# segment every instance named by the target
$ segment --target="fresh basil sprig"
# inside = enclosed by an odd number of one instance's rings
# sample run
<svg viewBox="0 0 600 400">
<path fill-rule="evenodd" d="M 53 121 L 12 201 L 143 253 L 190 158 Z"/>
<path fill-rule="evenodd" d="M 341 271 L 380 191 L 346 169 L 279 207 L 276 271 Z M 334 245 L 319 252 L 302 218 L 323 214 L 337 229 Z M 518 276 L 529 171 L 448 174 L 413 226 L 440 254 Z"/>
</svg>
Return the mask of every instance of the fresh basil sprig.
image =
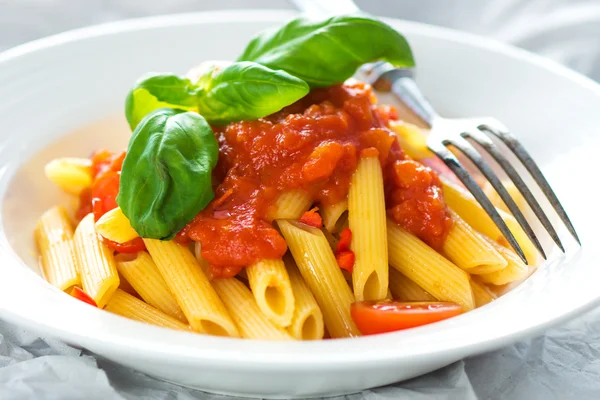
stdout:
<svg viewBox="0 0 600 400">
<path fill-rule="evenodd" d="M 196 83 L 187 78 L 171 74 L 154 74 L 140 80 L 127 96 L 126 105 L 126 117 L 133 130 L 145 115 L 158 108 L 167 107 L 199 112 L 211 125 L 220 125 L 236 121 L 257 119 L 278 111 L 306 95 L 310 89 L 305 82 L 283 71 L 272 70 L 259 64 L 251 62 L 237 62 L 224 67 L 219 65 L 209 66 Z"/>
<path fill-rule="evenodd" d="M 131 137 L 121 173 L 119 193 L 116 200 L 138 234 L 143 237 L 166 240 L 170 239 L 200 212 L 214 197 L 211 174 L 217 162 L 219 153 L 217 141 L 210 126 L 199 113 L 169 108 L 161 108 L 153 111 L 142 119 Z"/>
<path fill-rule="evenodd" d="M 333 16 L 325 20 L 317 21 L 301 18 L 294 19 L 281 27 L 265 31 L 253 39 L 237 61 L 254 61 L 272 69 L 280 69 L 302 79 L 312 87 L 324 87 L 340 83 L 351 77 L 360 65 L 373 61 L 382 60 L 389 62 L 397 67 L 414 67 L 414 61 L 410 46 L 402 35 L 386 24 L 376 19 L 360 15 Z"/>
</svg>

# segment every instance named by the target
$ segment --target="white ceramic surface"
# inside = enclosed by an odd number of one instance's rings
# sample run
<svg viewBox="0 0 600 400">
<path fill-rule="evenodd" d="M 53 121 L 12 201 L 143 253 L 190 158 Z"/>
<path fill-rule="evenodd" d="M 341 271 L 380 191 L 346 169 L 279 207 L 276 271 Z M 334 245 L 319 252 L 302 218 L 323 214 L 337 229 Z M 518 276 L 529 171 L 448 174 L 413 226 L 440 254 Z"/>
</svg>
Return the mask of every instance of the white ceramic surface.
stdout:
<svg viewBox="0 0 600 400">
<path fill-rule="evenodd" d="M 39 276 L 31 232 L 40 213 L 63 197 L 43 176 L 42 165 L 54 156 L 85 155 L 98 147 L 119 148 L 125 144 L 129 135 L 122 114 L 124 96 L 135 78 L 148 71 L 185 71 L 188 67 L 206 59 L 234 59 L 253 33 L 292 17 L 288 12 L 242 11 L 175 16 L 122 22 L 74 31 L 18 47 L 0 55 L 0 224 L 0 311 L 3 318 L 82 347 L 159 378 L 210 391 L 270 397 L 312 396 L 350 392 L 413 377 L 471 355 L 509 344 L 583 312 L 596 303 L 600 294 L 597 283 L 600 279 L 598 237 L 596 149 L 600 149 L 600 87 L 589 80 L 541 58 L 479 38 L 429 26 L 397 21 L 387 21 L 409 37 L 417 58 L 420 85 L 441 113 L 454 116 L 494 115 L 513 128 L 543 167 L 578 229 L 585 246 L 580 250 L 570 242 L 567 257 L 556 255 L 524 284 L 494 303 L 454 319 L 407 331 L 355 339 L 300 343 L 276 343 L 218 338 L 167 330 L 127 320 L 77 302 L 53 288 Z"/>
</svg>

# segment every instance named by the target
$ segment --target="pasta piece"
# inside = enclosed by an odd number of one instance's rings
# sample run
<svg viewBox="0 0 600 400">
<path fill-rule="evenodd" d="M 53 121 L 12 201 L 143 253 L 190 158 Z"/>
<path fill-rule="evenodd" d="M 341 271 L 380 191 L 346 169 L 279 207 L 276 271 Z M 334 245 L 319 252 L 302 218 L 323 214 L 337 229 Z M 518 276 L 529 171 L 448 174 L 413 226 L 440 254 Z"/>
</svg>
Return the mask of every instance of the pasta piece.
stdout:
<svg viewBox="0 0 600 400">
<path fill-rule="evenodd" d="M 118 287 L 120 282 L 114 259 L 113 252 L 100 239 L 95 229 L 94 219 L 94 215 L 90 213 L 82 219 L 75 231 L 74 238 L 75 249 L 77 260 L 77 267 L 79 271 L 84 292 L 90 296 L 100 308 L 104 307 L 112 295 Z"/>
<path fill-rule="evenodd" d="M 285 261 L 288 271 L 295 299 L 295 306 L 294 313 L 291 324 L 288 328 L 288 332 L 295 338 L 299 340 L 318 340 L 323 338 L 324 334 L 324 328 L 323 315 L 316 300 L 301 275 L 291 257 L 286 257 Z"/>
<path fill-rule="evenodd" d="M 35 241 L 39 252 L 41 256 L 41 267 L 43 275 L 47 281 L 59 289 L 64 291 L 80 283 L 80 278 L 76 268 L 76 258 L 72 239 L 73 235 L 73 229 L 69 218 L 67 212 L 64 207 L 59 206 L 51 208 L 42 215 L 36 226 L 34 233 Z"/>
<path fill-rule="evenodd" d="M 321 230 L 293 221 L 279 220 L 278 225 L 285 239 L 303 278 L 316 299 L 323 313 L 325 325 L 332 338 L 359 336 L 360 334 L 350 314 L 350 307 L 355 299 L 337 263 L 334 255 L 326 239 Z"/>
<path fill-rule="evenodd" d="M 538 268 L 534 266 L 527 266 L 527 273 L 522 278 L 503 285 L 496 285 L 488 284 L 487 287 L 498 297 L 500 297 L 516 288 L 518 286 L 531 276 Z"/>
<path fill-rule="evenodd" d="M 510 213 L 510 211 L 504 202 L 490 183 L 486 180 L 482 188 L 485 193 L 493 204 L 496 207 L 502 210 L 507 213 Z M 521 209 L 527 204 L 524 198 L 518 189 L 511 180 L 503 180 L 502 183 L 509 194 L 515 202 L 517 206 Z"/>
<path fill-rule="evenodd" d="M 508 263 L 507 267 L 501 270 L 487 274 L 478 275 L 482 282 L 489 283 L 496 285 L 503 285 L 515 281 L 521 280 L 527 277 L 529 273 L 529 269 L 522 261 L 515 252 L 497 243 L 490 239 L 488 239 L 488 243 L 495 247 L 498 252 L 506 259 Z"/>
<path fill-rule="evenodd" d="M 450 211 L 453 223 L 443 246 L 443 252 L 452 262 L 460 268 L 472 274 L 478 274 L 494 272 L 507 267 L 507 262 L 500 253 L 453 211 Z"/>
<path fill-rule="evenodd" d="M 132 286 L 144 301 L 168 315 L 179 320 L 184 323 L 188 322 L 180 307 L 168 288 L 166 283 L 149 254 L 145 252 L 140 252 L 135 254 L 120 254 L 115 257 L 117 269 Z"/>
<path fill-rule="evenodd" d="M 390 128 L 396 134 L 399 143 L 401 147 L 411 158 L 419 160 L 436 156 L 428 149 L 426 142 L 426 136 L 422 130 L 418 126 L 402 121 L 390 121 Z"/>
<path fill-rule="evenodd" d="M 47 178 L 58 186 L 63 190 L 68 193 L 76 195 L 80 194 L 82 190 L 92 185 L 92 165 L 91 160 L 82 158 L 59 158 L 51 161 L 46 165 L 44 170 Z"/>
<path fill-rule="evenodd" d="M 172 241 L 161 241 L 153 239 L 143 239 L 146 247 L 159 271 L 193 329 L 199 332 L 219 336 L 239 337 L 239 333 L 226 308 L 209 281 L 195 257 L 187 248 Z"/>
<path fill-rule="evenodd" d="M 294 339 L 285 330 L 274 325 L 260 310 L 250 290 L 241 282 L 235 278 L 226 278 L 222 279 L 216 279 L 212 281 L 213 286 L 225 305 L 241 334 L 245 338 L 268 340 L 290 340 Z"/>
<path fill-rule="evenodd" d="M 168 328 L 189 331 L 190 327 L 178 320 L 162 312 L 120 289 L 117 289 L 107 304 L 105 310 L 125 317 L 150 324 Z"/>
<path fill-rule="evenodd" d="M 391 266 L 402 273 L 436 298 L 443 301 L 450 301 L 462 305 L 465 311 L 472 310 L 475 306 L 471 289 L 469 275 L 436 252 L 422 241 L 399 226 L 394 222 L 388 219 L 389 262 Z"/>
<path fill-rule="evenodd" d="M 130 222 L 119 207 L 118 207 L 104 214 L 96 223 L 96 231 L 105 238 L 114 242 L 123 243 L 133 240 L 139 236 L 135 230 L 131 226 Z"/>
<path fill-rule="evenodd" d="M 441 178 L 443 186 L 444 198 L 448 206 L 464 219 L 466 223 L 480 233 L 493 239 L 499 241 L 505 241 L 504 237 L 491 219 L 471 194 Z M 539 257 L 536 249 L 513 216 L 502 211 L 498 210 L 510 230 L 521 247 L 530 265 L 534 265 Z"/>
<path fill-rule="evenodd" d="M 140 298 L 139 294 L 138 294 L 130 283 L 126 280 L 120 272 L 119 274 L 119 281 L 120 281 L 118 289 L 119 289 L 135 297 Z"/>
<path fill-rule="evenodd" d="M 267 216 L 267 220 L 284 219 L 298 219 L 304 212 L 308 210 L 312 203 L 312 199 L 308 192 L 298 189 L 300 190 L 294 190 L 281 194 L 274 204 L 271 207 L 268 211 Z"/>
<path fill-rule="evenodd" d="M 378 157 L 362 157 L 359 162 L 358 166 L 351 179 L 348 197 L 348 214 L 349 226 L 352 233 L 351 249 L 355 255 L 355 264 L 352 273 L 354 294 L 357 301 L 370 300 L 380 300 L 386 297 L 388 286 L 388 246 L 386 238 L 386 215 L 383 182 L 381 166 Z"/>
<path fill-rule="evenodd" d="M 408 302 L 411 301 L 436 301 L 437 299 L 411 280 L 394 268 L 391 268 L 389 272 L 389 284 L 392 295 L 395 300 Z"/>
<path fill-rule="evenodd" d="M 473 279 L 470 280 L 471 286 L 476 307 L 478 308 L 491 302 L 497 298 L 497 297 L 489 288 Z"/>
<path fill-rule="evenodd" d="M 288 273 L 282 260 L 268 259 L 270 260 L 262 260 L 247 267 L 246 270 L 249 284 L 259 309 L 277 326 L 282 327 L 286 327 L 290 325 L 294 312 L 295 299 Z"/>
<path fill-rule="evenodd" d="M 323 220 L 324 227 L 327 231 L 332 232 L 337 232 L 341 230 L 341 226 L 337 226 L 343 224 L 343 217 L 344 213 L 348 210 L 348 200 L 343 200 L 334 204 L 322 206 L 320 209 Z"/>
<path fill-rule="evenodd" d="M 386 296 L 384 300 L 393 300 L 393 296 L 391 290 L 388 288 Z"/>
<path fill-rule="evenodd" d="M 326 229 L 322 229 L 322 231 L 332 250 L 333 251 L 335 252 L 339 241 L 339 239 L 334 236 L 331 232 Z"/>
<path fill-rule="evenodd" d="M 193 252 L 195 257 L 204 273 L 211 282 L 213 279 L 211 268 L 208 262 L 202 258 L 201 253 L 201 243 L 199 242 L 195 242 L 193 248 Z M 240 271 L 240 273 L 246 274 L 245 268 Z M 247 274 L 245 277 L 246 281 L 247 279 Z"/>
</svg>

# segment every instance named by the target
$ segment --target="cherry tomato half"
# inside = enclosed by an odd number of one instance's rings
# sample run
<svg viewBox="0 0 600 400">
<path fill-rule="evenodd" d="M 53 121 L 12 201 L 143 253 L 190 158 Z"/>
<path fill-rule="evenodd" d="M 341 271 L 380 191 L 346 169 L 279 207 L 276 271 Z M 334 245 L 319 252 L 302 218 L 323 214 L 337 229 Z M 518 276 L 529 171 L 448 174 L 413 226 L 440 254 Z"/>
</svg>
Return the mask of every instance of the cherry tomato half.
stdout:
<svg viewBox="0 0 600 400">
<path fill-rule="evenodd" d="M 351 313 L 352 317 L 362 334 L 367 335 L 382 333 L 406 329 L 428 324 L 456 316 L 462 313 L 462 307 L 457 304 L 449 302 L 404 302 L 388 301 L 372 302 L 366 301 L 352 304 L 351 309 Z"/>
</svg>

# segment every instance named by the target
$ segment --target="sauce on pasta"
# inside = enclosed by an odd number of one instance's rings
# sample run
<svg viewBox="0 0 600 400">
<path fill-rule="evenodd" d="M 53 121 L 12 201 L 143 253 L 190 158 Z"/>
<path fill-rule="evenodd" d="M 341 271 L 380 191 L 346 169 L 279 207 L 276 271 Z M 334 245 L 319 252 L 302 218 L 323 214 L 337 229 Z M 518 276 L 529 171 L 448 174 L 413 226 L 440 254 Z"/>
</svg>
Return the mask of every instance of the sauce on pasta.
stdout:
<svg viewBox="0 0 600 400">
<path fill-rule="evenodd" d="M 382 165 L 385 179 L 387 207 L 392 218 L 431 245 L 439 248 L 448 232 L 451 222 L 444 203 L 439 181 L 431 170 L 407 159 L 394 134 L 387 128 L 389 120 L 398 118 L 392 107 L 376 105 L 374 96 L 369 86 L 357 83 L 314 90 L 302 100 L 267 118 L 230 124 L 215 130 L 220 146 L 220 160 L 215 172 L 215 199 L 178 236 L 179 241 L 192 240 L 202 243 L 202 255 L 212 266 L 216 276 L 228 276 L 261 259 L 274 259 L 282 257 L 287 248 L 284 240 L 265 216 L 280 193 L 299 188 L 307 190 L 318 205 L 333 204 L 347 197 L 351 177 L 361 156 L 377 155 Z"/>
<path fill-rule="evenodd" d="M 295 189 L 305 189 L 318 205 L 333 204 L 347 197 L 351 178 L 361 157 L 377 156 L 382 166 L 388 214 L 398 223 L 436 249 L 440 249 L 451 226 L 451 220 L 444 202 L 440 181 L 431 169 L 411 160 L 401 149 L 394 133 L 388 129 L 388 122 L 398 118 L 395 109 L 388 106 L 379 106 L 369 86 L 361 83 L 355 83 L 314 90 L 304 98 L 274 115 L 254 121 L 242 121 L 215 129 L 220 149 L 219 162 L 214 172 L 215 199 L 177 235 L 179 242 L 196 241 L 202 243 L 202 257 L 211 264 L 214 275 L 221 277 L 234 276 L 242 268 L 262 259 L 280 259 L 287 250 L 286 242 L 266 217 L 279 194 Z M 105 212 L 117 206 L 115 200 L 118 188 L 118 177 L 124 153 L 115 154 L 99 151 L 93 158 L 95 185 L 81 195 L 79 216 L 94 210 L 97 219 Z M 133 249 L 143 248 L 141 238 Z M 99 184 L 108 179 L 110 184 Z"/>
</svg>

